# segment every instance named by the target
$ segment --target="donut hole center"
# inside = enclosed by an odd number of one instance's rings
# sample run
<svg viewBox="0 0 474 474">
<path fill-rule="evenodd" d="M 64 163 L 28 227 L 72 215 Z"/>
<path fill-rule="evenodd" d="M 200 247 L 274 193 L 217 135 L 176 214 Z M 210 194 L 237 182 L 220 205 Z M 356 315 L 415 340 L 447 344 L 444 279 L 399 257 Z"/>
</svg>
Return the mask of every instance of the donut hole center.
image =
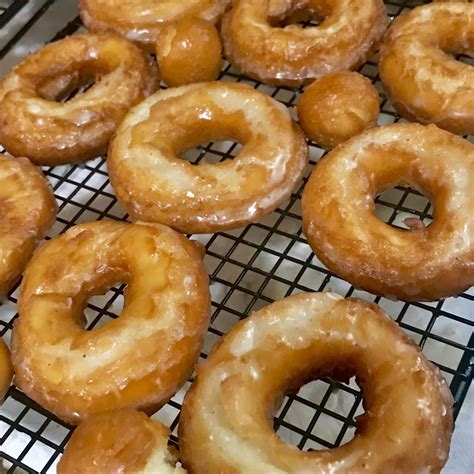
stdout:
<svg viewBox="0 0 474 474">
<path fill-rule="evenodd" d="M 420 192 L 410 187 L 404 186 L 394 186 L 376 195 L 375 200 L 375 215 L 379 219 L 392 227 L 404 230 L 416 230 L 423 229 L 429 226 L 433 219 L 433 205 L 429 198 Z"/>
<path fill-rule="evenodd" d="M 355 437 L 355 418 L 365 413 L 361 401 L 361 391 L 353 376 L 347 384 L 328 379 L 324 379 L 312 381 L 302 386 L 295 395 L 287 395 L 274 417 L 274 428 L 281 440 L 288 444 L 293 445 L 304 451 L 308 451 L 329 449 L 346 444 Z"/>
<path fill-rule="evenodd" d="M 330 12 L 314 6 L 304 6 L 298 5 L 282 13 L 270 14 L 268 18 L 268 21 L 271 26 L 275 28 L 293 28 L 297 27 L 302 28 L 313 27 L 321 25 L 327 17 Z"/>
<path fill-rule="evenodd" d="M 89 295 L 84 311 L 85 323 L 84 325 L 86 330 L 91 331 L 99 329 L 120 316 L 124 307 L 124 293 L 126 286 L 126 281 L 112 283 L 105 288 L 94 291 Z"/>
<path fill-rule="evenodd" d="M 206 163 L 209 164 L 216 164 L 228 160 L 234 159 L 240 152 L 243 146 L 242 144 L 232 140 L 218 140 L 216 141 L 210 141 L 201 143 L 196 146 L 181 153 L 180 157 L 194 165 L 198 165 Z"/>
<path fill-rule="evenodd" d="M 67 102 L 84 93 L 95 85 L 99 79 L 95 74 L 84 72 L 85 73 L 78 72 L 67 75 L 63 75 L 53 78 L 46 79 L 39 84 L 37 89 L 40 97 L 46 100 L 62 103 Z"/>
</svg>

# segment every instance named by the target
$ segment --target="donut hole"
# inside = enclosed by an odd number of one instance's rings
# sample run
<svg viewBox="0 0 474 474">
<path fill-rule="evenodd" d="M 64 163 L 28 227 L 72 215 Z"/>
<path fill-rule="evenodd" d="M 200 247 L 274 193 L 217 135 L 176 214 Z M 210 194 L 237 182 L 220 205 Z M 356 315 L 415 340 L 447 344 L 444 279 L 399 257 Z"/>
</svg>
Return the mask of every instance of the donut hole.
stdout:
<svg viewBox="0 0 474 474">
<path fill-rule="evenodd" d="M 241 143 L 230 140 L 219 140 L 213 141 L 204 142 L 181 153 L 180 157 L 194 165 L 199 165 L 204 163 L 211 164 L 215 164 L 226 160 L 233 159 L 239 154 L 243 146 Z"/>
<path fill-rule="evenodd" d="M 124 305 L 124 293 L 126 286 L 126 282 L 119 282 L 115 284 L 111 284 L 104 290 L 95 291 L 89 295 L 86 306 L 84 310 L 85 324 L 84 326 L 86 330 L 91 331 L 96 330 L 104 326 L 121 315 Z"/>
<path fill-rule="evenodd" d="M 62 75 L 52 78 L 48 78 L 40 83 L 37 88 L 38 95 L 43 99 L 60 103 L 64 103 L 85 92 L 95 85 L 98 79 L 94 74 L 77 72 L 69 75 Z"/>
<path fill-rule="evenodd" d="M 405 230 L 414 230 L 426 228 L 431 224 L 433 217 L 433 203 L 422 193 L 412 188 L 404 186 L 396 186 L 385 190 L 375 196 L 375 215 L 379 219 L 392 227 Z"/>
<path fill-rule="evenodd" d="M 269 16 L 268 21 L 271 26 L 277 28 L 285 28 L 289 27 L 291 28 L 298 27 L 305 28 L 318 26 L 323 23 L 328 14 L 314 8 L 304 8 L 300 7 L 293 10 L 288 11 L 283 14 L 275 16 Z"/>
</svg>

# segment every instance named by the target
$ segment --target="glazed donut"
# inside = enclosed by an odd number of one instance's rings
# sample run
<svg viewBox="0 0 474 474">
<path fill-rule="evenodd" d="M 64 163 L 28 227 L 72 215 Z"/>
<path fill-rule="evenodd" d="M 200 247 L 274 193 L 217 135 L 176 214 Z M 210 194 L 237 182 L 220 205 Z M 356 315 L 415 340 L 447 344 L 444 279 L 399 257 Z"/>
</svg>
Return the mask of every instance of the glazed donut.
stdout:
<svg viewBox="0 0 474 474">
<path fill-rule="evenodd" d="M 11 361 L 11 357 L 10 352 L 5 342 L 0 337 L 0 404 L 5 396 L 11 384 L 13 376 L 13 369 Z"/>
<path fill-rule="evenodd" d="M 387 19 L 383 0 L 272 0 L 236 0 L 231 10 L 224 17 L 222 31 L 225 54 L 230 63 L 243 73 L 253 78 L 271 85 L 295 87 L 312 82 L 317 78 L 332 72 L 356 68 L 367 60 L 374 51 L 387 26 Z M 325 19 L 318 27 L 301 28 L 293 25 L 282 28 L 273 25 L 280 19 L 290 16 L 296 10 L 305 10 L 310 12 L 313 18 Z"/>
<path fill-rule="evenodd" d="M 251 223 L 272 211 L 289 196 L 301 178 L 308 160 L 308 148 L 302 132 L 292 120 L 286 108 L 268 96 L 242 84 L 215 82 L 197 84 L 161 91 L 134 108 L 122 123 L 109 151 L 108 168 L 111 182 L 120 203 L 133 219 L 164 223 L 184 233 L 206 233 L 235 228 Z M 230 138 L 245 145 L 235 159 L 215 164 L 203 163 L 197 166 L 179 158 L 180 154 L 200 143 Z"/>
<path fill-rule="evenodd" d="M 217 80 L 223 63 L 222 54 L 222 47 L 218 31 L 212 24 L 196 17 L 184 17 L 164 26 L 156 44 L 156 56 L 160 71 L 161 77 L 171 88 L 197 82 L 203 82 Z"/>
<path fill-rule="evenodd" d="M 186 395 L 180 417 L 179 429 L 181 456 L 185 467 L 194 474 L 214 472 L 251 473 L 344 473 L 375 472 L 406 473 L 425 472 L 438 473 L 447 460 L 452 428 L 452 397 L 446 382 L 437 368 L 425 359 L 420 350 L 399 328 L 395 323 L 374 304 L 329 293 L 314 293 L 288 297 L 270 305 L 237 324 L 213 350 L 198 372 L 197 378 Z M 272 429 L 271 414 L 275 412 L 285 393 L 294 392 L 309 381 L 326 376 L 347 381 L 354 372 L 363 392 L 365 414 L 356 419 L 356 436 L 348 444 L 331 450 L 302 452 L 284 443 Z"/>
<path fill-rule="evenodd" d="M 129 409 L 123 409 L 94 416 L 76 428 L 61 458 L 57 468 L 57 474 L 90 474 L 121 473 L 182 474 L 186 472 L 177 461 L 176 454 L 166 446 L 171 431 L 159 422 L 149 419 L 145 414 Z"/>
<path fill-rule="evenodd" d="M 79 0 L 79 11 L 81 19 L 87 29 L 94 31 L 114 31 L 135 42 L 150 52 L 154 52 L 155 44 L 162 27 L 171 21 L 187 16 L 195 16 L 215 24 L 219 21 L 227 8 L 231 4 L 230 0 L 131 0 L 125 2 L 121 0 Z"/>
<path fill-rule="evenodd" d="M 474 284 L 474 145 L 433 125 L 397 124 L 369 130 L 336 148 L 316 166 L 304 191 L 302 202 L 303 230 L 315 254 L 328 268 L 354 285 L 375 294 L 410 301 L 434 300 L 458 294 Z M 374 196 L 401 183 L 417 189 L 431 199 L 435 207 L 434 220 L 426 229 L 421 221 L 410 231 L 396 229 L 379 220 L 375 215 Z"/>
<path fill-rule="evenodd" d="M 109 142 L 117 126 L 131 107 L 158 88 L 158 77 L 156 67 L 136 46 L 121 37 L 110 34 L 82 34 L 64 39 L 48 45 L 27 57 L 6 76 L 0 84 L 0 143 L 13 155 L 27 157 L 35 163 L 41 165 L 55 165 L 85 161 L 105 153 Z M 95 86 L 64 103 L 57 103 L 79 87 L 95 81 Z"/>
<path fill-rule="evenodd" d="M 445 3 L 433 3 L 417 7 L 393 22 L 386 34 L 380 53 L 379 73 L 385 90 L 400 115 L 409 120 L 424 123 L 433 123 L 440 127 L 457 134 L 466 135 L 474 133 L 474 71 L 472 66 L 457 61 L 448 55 L 456 53 L 474 54 L 474 5 L 461 2 Z"/>
<path fill-rule="evenodd" d="M 12 356 L 18 386 L 32 399 L 62 419 L 75 424 L 94 414 L 118 408 L 135 408 L 151 413 L 163 405 L 182 385 L 193 370 L 210 316 L 210 301 L 207 276 L 197 247 L 183 236 L 162 225 L 132 224 L 107 221 L 77 225 L 63 235 L 46 243 L 36 252 L 25 273 L 18 303 L 19 317 L 14 326 L 12 342 Z M 121 317 L 91 332 L 84 329 L 83 309 L 89 296 L 105 292 L 110 286 L 122 281 L 128 283 Z"/>
<path fill-rule="evenodd" d="M 379 94 L 369 79 L 356 72 L 344 71 L 329 74 L 318 79 L 306 89 L 298 104 L 298 114 L 300 125 L 307 136 L 319 145 L 328 150 L 345 141 L 361 133 L 366 129 L 375 126 L 380 112 Z"/>
<path fill-rule="evenodd" d="M 55 220 L 57 207 L 53 193 L 47 181 L 41 171 L 24 158 L 12 158 L 0 153 L 0 298 L 5 296 L 18 280 L 32 255 L 38 243 L 46 234 Z"/>
</svg>

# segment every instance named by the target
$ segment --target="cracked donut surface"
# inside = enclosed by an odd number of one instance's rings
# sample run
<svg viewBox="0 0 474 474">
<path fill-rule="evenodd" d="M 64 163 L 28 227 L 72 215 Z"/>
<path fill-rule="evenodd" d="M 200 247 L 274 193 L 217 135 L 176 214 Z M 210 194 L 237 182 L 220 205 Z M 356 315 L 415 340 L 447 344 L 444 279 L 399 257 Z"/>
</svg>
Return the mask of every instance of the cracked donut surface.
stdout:
<svg viewBox="0 0 474 474">
<path fill-rule="evenodd" d="M 191 372 L 199 353 L 210 315 L 210 300 L 207 275 L 201 260 L 201 255 L 195 244 L 176 232 L 162 225 L 130 224 L 109 221 L 101 221 L 76 226 L 42 246 L 31 261 L 25 273 L 18 303 L 19 317 L 14 326 L 12 344 L 12 355 L 18 386 L 32 399 L 59 417 L 71 423 L 77 423 L 94 414 L 117 408 L 132 407 L 151 413 L 163 405 L 179 389 Z M 96 329 L 86 331 L 83 312 L 89 296 L 102 293 L 118 282 L 127 283 L 121 316 Z"/>
<path fill-rule="evenodd" d="M 198 371 L 196 379 L 186 395 L 181 413 L 179 429 L 181 454 L 185 469 L 194 474 L 213 472 L 252 473 L 257 474 L 387 472 L 404 474 L 410 472 L 440 472 L 448 457 L 452 425 L 452 397 L 447 384 L 437 368 L 425 359 L 419 347 L 405 335 L 397 325 L 374 304 L 329 293 L 313 293 L 289 297 L 269 305 L 238 324 L 218 343 Z M 272 417 L 285 393 L 294 392 L 305 383 L 325 376 L 347 381 L 354 373 L 363 393 L 364 414 L 356 419 L 356 436 L 345 445 L 328 450 L 304 452 L 284 443 L 273 430 Z"/>
</svg>

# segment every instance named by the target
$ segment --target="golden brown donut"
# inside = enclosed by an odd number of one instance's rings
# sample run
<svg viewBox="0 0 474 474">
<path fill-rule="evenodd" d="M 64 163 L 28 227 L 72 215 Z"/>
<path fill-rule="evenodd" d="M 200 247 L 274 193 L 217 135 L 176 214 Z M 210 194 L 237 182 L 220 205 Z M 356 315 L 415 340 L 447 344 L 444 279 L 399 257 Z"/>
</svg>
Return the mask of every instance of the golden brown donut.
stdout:
<svg viewBox="0 0 474 474">
<path fill-rule="evenodd" d="M 304 191 L 302 202 L 303 230 L 314 252 L 327 267 L 357 287 L 379 295 L 410 301 L 434 300 L 458 294 L 474 284 L 474 145 L 461 138 L 432 126 L 414 124 L 397 124 L 373 129 L 339 146 L 317 164 Z M 376 195 L 399 184 L 404 184 L 419 190 L 433 202 L 435 209 L 433 223 L 427 228 L 420 220 L 418 226 L 410 231 L 393 228 L 375 217 L 374 199 Z"/>
<path fill-rule="evenodd" d="M 57 468 L 57 474 L 110 474 L 114 473 L 153 474 L 183 474 L 187 472 L 180 466 L 173 450 L 169 449 L 167 444 L 170 433 L 169 429 L 159 422 L 149 419 L 145 414 L 129 409 L 123 409 L 109 412 L 92 417 L 76 428 L 61 458 Z"/>
<path fill-rule="evenodd" d="M 0 143 L 13 155 L 27 157 L 38 165 L 54 165 L 85 161 L 106 152 L 108 144 L 117 126 L 131 107 L 158 88 L 158 77 L 156 66 L 135 45 L 116 35 L 108 34 L 83 34 L 69 37 L 46 46 L 26 58 L 7 75 L 0 84 Z M 58 102 L 79 87 L 94 82 L 94 86 L 64 103 Z"/>
<path fill-rule="evenodd" d="M 5 396 L 11 384 L 13 376 L 13 369 L 10 352 L 5 342 L 0 337 L 0 404 Z"/>
<path fill-rule="evenodd" d="M 198 372 L 197 378 L 186 395 L 180 417 L 179 433 L 182 460 L 188 471 L 194 474 L 220 472 L 240 474 L 295 473 L 382 473 L 401 474 L 427 472 L 439 473 L 448 456 L 452 425 L 452 397 L 446 382 L 436 367 L 425 359 L 417 345 L 407 337 L 393 321 L 375 305 L 356 299 L 345 299 L 333 293 L 313 293 L 288 297 L 270 305 L 237 324 L 213 350 Z M 304 452 L 284 443 L 273 430 L 271 420 L 285 393 L 296 392 L 299 387 L 315 379 L 327 376 L 346 381 L 355 373 L 358 385 L 362 388 L 365 413 L 356 419 L 356 435 L 348 444 L 331 450 Z"/>
<path fill-rule="evenodd" d="M 188 16 L 199 17 L 215 25 L 219 20 L 232 1 L 229 0 L 128 0 L 79 0 L 79 11 L 83 24 L 91 31 L 114 31 L 137 43 L 151 53 L 154 52 L 156 42 L 161 29 L 169 22 Z"/>
<path fill-rule="evenodd" d="M 367 60 L 374 51 L 387 26 L 387 19 L 383 0 L 235 0 L 231 10 L 224 17 L 222 28 L 224 50 L 229 62 L 243 73 L 253 78 L 272 85 L 294 87 L 309 83 L 319 77 L 332 72 L 356 68 Z M 309 11 L 312 17 L 325 20 L 318 26 L 303 29 L 295 24 L 282 28 L 278 27 L 278 21 L 292 15 L 298 10 Z"/>
<path fill-rule="evenodd" d="M 164 223 L 184 233 L 206 233 L 235 228 L 255 221 L 272 211 L 290 195 L 301 178 L 308 159 L 308 148 L 302 132 L 292 120 L 286 107 L 268 96 L 246 85 L 223 82 L 212 82 L 190 85 L 158 92 L 133 109 L 122 123 L 109 151 L 108 168 L 111 182 L 120 203 L 133 219 Z M 217 164 L 201 163 L 197 166 L 179 157 L 183 152 L 203 142 L 224 139 L 234 140 L 244 145 L 237 157 Z"/>
<path fill-rule="evenodd" d="M 329 74 L 318 79 L 306 89 L 298 104 L 298 114 L 300 125 L 307 136 L 319 145 L 328 150 L 371 127 L 375 126 L 380 112 L 379 94 L 369 79 L 356 72 L 344 71 Z"/>
<path fill-rule="evenodd" d="M 474 4 L 466 4 L 462 2 L 444 3 L 433 3 L 417 7 L 393 22 L 384 39 L 380 54 L 379 72 L 384 88 L 399 114 L 408 120 L 435 124 L 439 127 L 458 134 L 465 135 L 474 133 L 474 71 L 472 67 L 454 59 L 448 54 L 463 53 L 469 55 L 474 55 Z"/>
<path fill-rule="evenodd" d="M 0 298 L 6 295 L 20 277 L 38 243 L 46 234 L 55 220 L 57 207 L 53 193 L 46 179 L 38 168 L 33 165 L 25 158 L 12 158 L 0 153 Z"/>
<path fill-rule="evenodd" d="M 213 81 L 217 79 L 223 63 L 221 41 L 217 30 L 211 23 L 196 17 L 183 17 L 164 26 L 156 44 L 156 55 L 162 79 L 171 87 L 175 87 L 197 82 Z"/>
<path fill-rule="evenodd" d="M 118 408 L 135 408 L 151 413 L 163 405 L 182 385 L 192 371 L 199 352 L 210 314 L 210 301 L 207 276 L 198 248 L 183 236 L 164 226 L 148 224 L 129 224 L 110 221 L 102 221 L 75 226 L 59 237 L 48 242 L 37 251 L 25 272 L 18 303 L 19 317 L 13 326 L 12 355 L 18 386 L 32 399 L 62 419 L 75 424 L 94 414 Z M 84 327 L 83 310 L 90 295 L 102 293 L 118 282 L 128 283 L 122 315 L 98 329 L 87 331 Z"/>
</svg>

